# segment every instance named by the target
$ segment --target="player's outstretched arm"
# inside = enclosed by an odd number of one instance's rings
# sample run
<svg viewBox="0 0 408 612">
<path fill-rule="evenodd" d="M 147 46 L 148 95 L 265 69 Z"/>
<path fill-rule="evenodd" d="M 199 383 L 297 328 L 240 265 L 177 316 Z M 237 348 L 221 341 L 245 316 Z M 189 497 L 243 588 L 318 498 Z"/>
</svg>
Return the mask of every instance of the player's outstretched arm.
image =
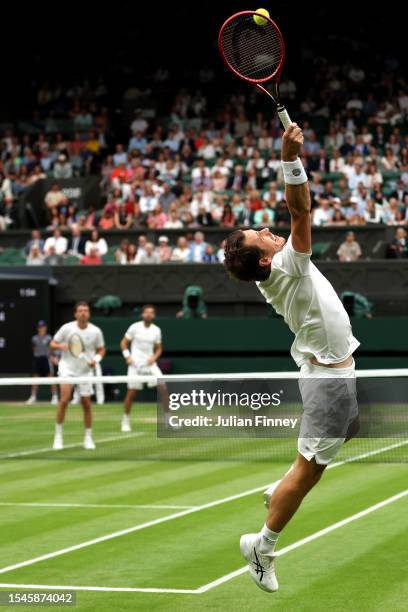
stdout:
<svg viewBox="0 0 408 612">
<path fill-rule="evenodd" d="M 303 134 L 301 128 L 295 123 L 291 123 L 283 134 L 281 156 L 285 182 L 286 201 L 291 217 L 291 231 L 292 243 L 295 250 L 299 252 L 310 253 L 311 249 L 311 201 L 308 180 L 299 156 L 303 142 Z"/>
</svg>

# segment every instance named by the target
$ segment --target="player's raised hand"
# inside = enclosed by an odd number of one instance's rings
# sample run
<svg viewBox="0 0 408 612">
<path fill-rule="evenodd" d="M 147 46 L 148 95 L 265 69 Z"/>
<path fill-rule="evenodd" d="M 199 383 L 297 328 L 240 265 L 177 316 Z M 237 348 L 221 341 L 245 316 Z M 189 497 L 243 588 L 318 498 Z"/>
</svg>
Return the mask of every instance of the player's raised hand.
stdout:
<svg viewBox="0 0 408 612">
<path fill-rule="evenodd" d="M 291 123 L 285 131 L 283 135 L 282 142 L 281 157 L 283 161 L 293 161 L 299 156 L 304 139 L 302 129 L 295 123 Z"/>
</svg>

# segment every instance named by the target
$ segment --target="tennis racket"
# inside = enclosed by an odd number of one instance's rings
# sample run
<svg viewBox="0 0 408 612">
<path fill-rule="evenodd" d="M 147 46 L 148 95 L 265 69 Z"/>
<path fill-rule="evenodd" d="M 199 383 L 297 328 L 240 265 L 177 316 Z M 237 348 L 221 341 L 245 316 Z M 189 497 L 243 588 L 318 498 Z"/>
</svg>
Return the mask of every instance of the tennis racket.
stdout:
<svg viewBox="0 0 408 612">
<path fill-rule="evenodd" d="M 285 46 L 282 34 L 274 21 L 265 15 L 252 11 L 243 11 L 233 15 L 225 21 L 220 30 L 218 40 L 219 49 L 226 66 L 239 78 L 254 85 L 274 102 L 277 112 L 282 124 L 286 130 L 291 120 L 279 96 L 279 84 L 285 58 Z M 272 83 L 274 90 L 274 95 L 264 87 L 265 83 Z M 254 17 L 259 18 L 260 24 L 255 23 Z"/>
<path fill-rule="evenodd" d="M 68 348 L 72 356 L 76 358 L 85 358 L 85 353 L 84 355 L 85 347 L 83 341 L 79 334 L 75 333 L 70 337 L 68 344 Z"/>
</svg>

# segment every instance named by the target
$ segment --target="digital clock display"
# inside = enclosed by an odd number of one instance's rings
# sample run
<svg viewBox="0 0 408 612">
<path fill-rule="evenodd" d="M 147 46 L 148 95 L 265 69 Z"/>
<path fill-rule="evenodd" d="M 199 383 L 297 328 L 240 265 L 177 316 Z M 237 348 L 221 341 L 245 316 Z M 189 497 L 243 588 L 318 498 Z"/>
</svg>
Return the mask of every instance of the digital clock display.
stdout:
<svg viewBox="0 0 408 612">
<path fill-rule="evenodd" d="M 21 287 L 19 293 L 21 297 L 36 297 L 37 295 L 37 289 L 33 287 Z"/>
<path fill-rule="evenodd" d="M 49 285 L 47 279 L 31 277 L 27 278 L 0 277 L 0 374 L 27 374 L 31 373 L 33 353 L 32 354 L 31 337 L 36 334 L 37 324 L 39 320 L 49 321 Z"/>
</svg>

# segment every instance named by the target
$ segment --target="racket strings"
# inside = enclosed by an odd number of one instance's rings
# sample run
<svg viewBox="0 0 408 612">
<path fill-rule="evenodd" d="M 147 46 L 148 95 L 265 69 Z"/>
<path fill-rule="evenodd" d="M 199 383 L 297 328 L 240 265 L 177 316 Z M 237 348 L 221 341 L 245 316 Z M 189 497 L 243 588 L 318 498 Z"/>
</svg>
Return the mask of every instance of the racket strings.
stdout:
<svg viewBox="0 0 408 612">
<path fill-rule="evenodd" d="M 279 31 L 269 22 L 264 25 L 256 25 L 252 15 L 237 15 L 237 17 L 231 20 L 224 29 L 222 35 L 222 46 L 225 57 L 230 66 L 243 77 L 258 80 L 270 78 L 278 70 L 284 55 L 283 43 Z"/>
<path fill-rule="evenodd" d="M 280 43 L 276 41 L 261 46 L 258 39 L 251 41 L 246 40 L 237 44 L 235 36 L 224 42 L 224 50 L 226 57 L 229 62 L 238 72 L 244 76 L 249 76 L 262 79 L 271 76 L 279 66 L 282 56 Z"/>
</svg>

